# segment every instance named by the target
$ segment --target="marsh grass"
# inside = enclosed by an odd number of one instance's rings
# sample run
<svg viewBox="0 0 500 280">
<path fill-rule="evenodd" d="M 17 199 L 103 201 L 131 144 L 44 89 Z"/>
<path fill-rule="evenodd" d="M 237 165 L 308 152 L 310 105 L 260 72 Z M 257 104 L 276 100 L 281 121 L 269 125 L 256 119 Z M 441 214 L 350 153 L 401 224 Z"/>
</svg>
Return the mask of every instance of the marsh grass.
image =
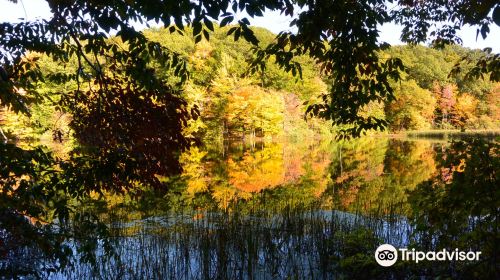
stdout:
<svg viewBox="0 0 500 280">
<path fill-rule="evenodd" d="M 76 261 L 74 266 L 56 274 L 51 275 L 51 279 L 329 279 L 341 277 L 352 265 L 359 266 L 358 262 L 363 262 L 371 268 L 378 269 L 372 255 L 375 249 L 382 241 L 394 244 L 405 244 L 410 229 L 405 220 L 396 216 L 391 217 L 391 224 L 384 219 L 337 211 L 285 207 L 280 212 L 273 212 L 254 209 L 244 214 L 236 208 L 229 211 L 208 212 L 192 211 L 179 212 L 130 221 L 124 220 L 112 222 L 112 242 L 115 248 L 115 257 L 105 257 L 100 253 L 101 257 L 95 266 Z"/>
</svg>

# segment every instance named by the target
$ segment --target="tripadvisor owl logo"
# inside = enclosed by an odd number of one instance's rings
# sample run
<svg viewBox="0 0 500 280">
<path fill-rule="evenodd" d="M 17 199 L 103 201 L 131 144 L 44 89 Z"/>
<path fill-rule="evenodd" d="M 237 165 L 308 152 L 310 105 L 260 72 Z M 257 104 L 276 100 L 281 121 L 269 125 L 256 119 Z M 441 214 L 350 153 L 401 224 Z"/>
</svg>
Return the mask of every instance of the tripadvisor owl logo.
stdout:
<svg viewBox="0 0 500 280">
<path fill-rule="evenodd" d="M 375 254 L 375 259 L 379 265 L 386 267 L 392 266 L 397 260 L 398 257 L 397 250 L 395 247 L 389 244 L 382 244 L 376 249 Z"/>
<path fill-rule="evenodd" d="M 457 248 L 451 250 L 443 249 L 439 251 L 430 251 L 426 252 L 422 251 L 417 251 L 414 247 L 413 249 L 401 248 L 397 249 L 393 246 L 389 244 L 382 244 L 375 250 L 375 259 L 379 265 L 386 267 L 394 265 L 398 259 L 398 250 L 399 252 L 400 261 L 412 261 L 416 263 L 426 260 L 429 261 L 477 261 L 480 259 L 481 251 L 472 252 L 474 251 L 461 251 Z"/>
</svg>

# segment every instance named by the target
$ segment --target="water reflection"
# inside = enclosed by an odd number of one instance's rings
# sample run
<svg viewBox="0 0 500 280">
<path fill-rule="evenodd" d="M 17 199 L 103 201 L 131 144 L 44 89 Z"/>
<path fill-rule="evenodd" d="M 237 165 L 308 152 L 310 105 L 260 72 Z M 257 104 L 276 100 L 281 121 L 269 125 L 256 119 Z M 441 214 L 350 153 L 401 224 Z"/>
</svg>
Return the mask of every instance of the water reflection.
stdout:
<svg viewBox="0 0 500 280">
<path fill-rule="evenodd" d="M 332 186 L 336 191 L 334 207 L 350 211 L 373 212 L 377 213 L 390 211 L 394 214 L 397 209 L 402 214 L 406 213 L 406 192 L 413 189 L 420 183 L 430 178 L 435 170 L 435 148 L 442 146 L 428 141 L 403 141 L 391 139 L 368 139 L 364 141 L 355 142 L 338 148 L 339 157 L 343 155 L 342 159 L 332 163 L 332 176 L 335 180 Z"/>
<path fill-rule="evenodd" d="M 209 193 L 213 200 L 218 202 L 221 209 L 227 209 L 230 203 L 242 199 L 247 200 L 257 193 L 275 188 L 308 183 L 315 186 L 314 190 L 308 187 L 316 197 L 320 196 L 326 189 L 330 176 L 328 168 L 331 161 L 330 146 L 327 141 L 322 142 L 296 143 L 287 142 L 253 143 L 228 143 L 223 150 L 207 150 L 203 151 L 198 148 L 193 148 L 182 157 L 184 173 L 182 177 L 187 183 L 186 193 L 191 197 L 201 193 Z"/>
<path fill-rule="evenodd" d="M 109 232 L 92 246 L 97 258 L 93 264 L 76 253 L 75 266 L 49 276 L 54 279 L 75 278 L 135 279 L 334 279 L 338 278 L 367 279 L 396 279 L 412 277 L 493 278 L 499 276 L 498 224 L 500 197 L 498 186 L 499 152 L 497 143 L 478 139 L 453 143 L 418 140 L 381 138 L 364 138 L 345 142 L 317 141 L 289 142 L 227 143 L 221 148 L 213 147 L 193 148 L 182 155 L 181 160 L 184 172 L 179 177 L 161 178 L 169 189 L 142 188 L 141 192 L 98 196 L 81 211 L 91 211 L 108 224 Z M 374 249 L 383 242 L 427 250 L 447 249 L 482 250 L 484 259 L 476 263 L 419 263 L 399 262 L 389 269 L 382 269 L 373 258 Z M 114 255 L 102 246 L 104 239 L 113 244 Z"/>
<path fill-rule="evenodd" d="M 445 148 L 447 144 L 422 140 L 414 141 L 407 141 L 385 138 L 365 138 L 341 143 L 325 141 L 294 143 L 289 142 L 269 143 L 229 143 L 223 151 L 217 150 L 193 148 L 183 156 L 184 178 L 187 186 L 185 191 L 191 198 L 200 193 L 209 194 L 213 200 L 219 202 L 219 209 L 227 209 L 231 203 L 239 199 L 248 200 L 257 194 L 264 192 L 276 194 L 286 192 L 299 193 L 303 203 L 319 205 L 323 208 L 336 209 L 351 212 L 376 212 L 405 202 L 406 192 L 413 189 L 420 183 L 432 177 L 436 170 L 436 151 Z"/>
</svg>

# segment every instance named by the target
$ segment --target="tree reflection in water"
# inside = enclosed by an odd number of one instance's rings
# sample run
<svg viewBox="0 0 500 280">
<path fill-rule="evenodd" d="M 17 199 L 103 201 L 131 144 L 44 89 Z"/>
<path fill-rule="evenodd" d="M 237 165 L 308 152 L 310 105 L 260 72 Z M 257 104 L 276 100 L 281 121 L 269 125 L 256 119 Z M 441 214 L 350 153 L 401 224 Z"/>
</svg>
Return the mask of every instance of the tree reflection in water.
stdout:
<svg viewBox="0 0 500 280">
<path fill-rule="evenodd" d="M 121 193 L 105 192 L 92 194 L 90 199 L 75 202 L 65 219 L 55 224 L 49 219 L 37 224 L 35 220 L 23 220 L 41 229 L 51 226 L 59 241 L 73 265 L 51 274 L 52 278 L 75 278 L 94 277 L 110 279 L 203 279 L 207 278 L 230 279 L 308 278 L 315 279 L 346 278 L 374 279 L 422 277 L 481 278 L 498 278 L 498 212 L 500 200 L 498 188 L 498 146 L 496 142 L 475 139 L 446 143 L 375 138 L 364 138 L 335 144 L 325 142 L 230 144 L 224 151 L 208 148 L 192 148 L 179 158 L 184 170 L 181 176 L 158 178 L 168 189 L 139 186 L 135 190 Z M 398 262 L 389 269 L 378 266 L 373 256 L 376 247 L 383 243 L 426 250 L 453 249 L 482 251 L 482 258 L 477 262 Z M 0 254 L 0 268 L 4 276 L 13 275 L 13 258 L 23 258 L 37 251 L 45 258 L 43 271 L 41 262 L 25 269 L 35 270 L 42 276 L 47 276 L 49 264 L 65 264 L 62 257 L 50 253 L 34 235 L 23 234 L 21 238 L 32 242 L 12 241 L 16 227 L 2 218 L 2 241 L 10 246 Z M 32 217 L 39 213 L 19 208 L 18 213 Z M 52 211 L 54 204 L 41 204 L 43 214 Z M 6 193 L 4 187 L 3 201 L 15 199 Z M 24 205 L 11 203 L 7 210 Z M 96 254 L 73 254 L 76 252 L 92 252 Z M 31 174 L 40 174 L 40 170 L 30 170 Z"/>
<path fill-rule="evenodd" d="M 461 262 L 451 263 L 447 270 L 444 266 L 437 266 L 434 270 L 435 274 L 447 275 L 453 278 L 473 279 L 471 278 L 498 279 L 500 275 L 500 259 L 498 223 L 500 206 L 499 176 L 498 172 L 500 164 L 498 143 L 487 142 L 481 139 L 473 139 L 466 141 L 453 142 L 445 151 L 436 154 L 441 161 L 438 170 L 437 175 L 419 185 L 420 186 L 409 194 L 410 203 L 412 207 L 415 227 L 414 238 L 417 246 L 427 250 L 434 250 L 445 248 L 452 250 L 456 248 L 466 251 L 481 251 L 482 256 L 479 262 Z"/>
</svg>

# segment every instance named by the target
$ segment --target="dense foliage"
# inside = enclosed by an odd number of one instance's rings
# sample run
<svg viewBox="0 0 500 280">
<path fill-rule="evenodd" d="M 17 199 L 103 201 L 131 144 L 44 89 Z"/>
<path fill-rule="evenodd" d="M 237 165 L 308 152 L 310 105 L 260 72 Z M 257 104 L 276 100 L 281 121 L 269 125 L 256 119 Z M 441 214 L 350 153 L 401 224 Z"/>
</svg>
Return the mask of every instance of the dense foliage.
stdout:
<svg viewBox="0 0 500 280">
<path fill-rule="evenodd" d="M 29 106 L 32 116 L 28 118 L 11 113 L 4 113 L 3 125 L 9 137 L 18 138 L 46 139 L 51 137 L 64 138 L 74 135 L 80 143 L 103 148 L 107 145 L 114 148 L 119 142 L 129 149 L 160 151 L 161 142 L 154 142 L 138 145 L 140 138 L 153 139 L 155 134 L 159 135 L 181 133 L 176 138 L 185 140 L 269 137 L 281 136 L 306 137 L 320 134 L 325 135 L 346 128 L 350 125 L 331 126 L 329 122 L 314 118 L 303 118 L 309 107 L 304 103 L 320 101 L 319 96 L 328 90 L 329 78 L 321 74 L 320 66 L 307 56 L 297 57 L 301 64 L 302 80 L 272 64 L 268 65 L 264 73 L 247 74 L 253 45 L 244 41 L 235 41 L 225 33 L 232 27 L 215 27 L 210 41 L 203 40 L 197 43 L 195 38 L 171 33 L 166 29 L 159 28 L 144 30 L 145 36 L 162 47 L 174 50 L 183 59 L 188 61 L 191 78 L 181 86 L 168 87 L 163 90 L 174 92 L 177 97 L 167 97 L 161 102 L 160 91 L 154 92 L 140 89 L 135 81 L 129 81 L 122 90 L 117 88 L 125 77 L 116 71 L 114 80 L 104 80 L 116 95 L 108 94 L 99 98 L 99 91 L 83 95 L 77 93 L 76 85 L 72 82 L 56 85 L 50 81 L 38 83 L 38 90 L 50 98 L 45 101 Z M 437 129 L 496 129 L 500 127 L 498 105 L 499 84 L 486 79 L 473 81 L 466 79 L 465 73 L 450 75 L 455 61 L 461 57 L 469 57 L 472 61 L 483 55 L 482 51 L 453 46 L 438 50 L 420 46 L 394 46 L 380 53 L 380 57 L 399 57 L 407 68 L 400 81 L 390 81 L 395 99 L 391 101 L 373 101 L 362 107 L 361 116 L 378 118 L 386 121 L 391 132 L 406 130 Z M 76 63 L 60 63 L 45 56 L 38 56 L 41 72 L 46 74 L 71 75 L 77 68 Z M 173 123 L 161 118 L 161 110 L 168 110 L 167 103 L 176 103 L 182 105 L 180 113 L 176 118 L 183 121 Z M 172 77 L 168 68 L 153 60 L 151 64 L 154 72 L 175 84 L 178 80 Z M 265 29 L 253 28 L 253 32 L 263 45 L 270 43 L 274 35 Z M 140 94 L 141 98 L 126 93 L 129 89 Z M 169 147 L 188 145 L 173 141 Z M 140 112 L 147 109 L 147 113 L 142 117 Z M 108 127 L 108 123 L 122 124 Z M 19 126 L 24 127 L 25 131 L 19 130 Z M 174 111 L 167 116 L 175 116 Z M 188 114 L 197 118 L 187 118 Z M 160 157 L 152 154 L 147 157 Z M 62 94 L 63 89 L 70 92 Z"/>
</svg>

